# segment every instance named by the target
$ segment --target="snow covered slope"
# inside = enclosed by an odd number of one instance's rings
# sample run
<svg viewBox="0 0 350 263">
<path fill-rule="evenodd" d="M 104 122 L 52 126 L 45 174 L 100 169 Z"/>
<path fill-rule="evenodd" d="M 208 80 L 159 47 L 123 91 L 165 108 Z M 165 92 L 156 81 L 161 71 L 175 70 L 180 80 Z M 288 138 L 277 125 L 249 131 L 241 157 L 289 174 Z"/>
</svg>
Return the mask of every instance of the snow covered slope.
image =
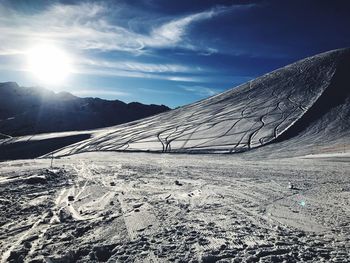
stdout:
<svg viewBox="0 0 350 263">
<path fill-rule="evenodd" d="M 320 54 L 297 62 L 277 70 L 223 93 L 198 102 L 174 110 L 141 120 L 100 130 L 90 131 L 91 137 L 60 149 L 55 152 L 56 156 L 93 151 L 136 151 L 206 153 L 224 153 L 241 152 L 258 148 L 260 152 L 265 150 L 262 146 L 276 142 L 275 146 L 270 145 L 265 148 L 275 148 L 289 140 L 302 149 L 304 144 L 316 144 L 320 142 L 332 143 L 340 138 L 349 138 L 350 100 L 349 92 L 350 88 L 350 82 L 347 74 L 350 62 L 350 49 L 341 49 Z"/>
<path fill-rule="evenodd" d="M 265 75 L 221 94 L 175 110 L 139 121 L 114 127 L 78 144 L 59 151 L 59 155 L 90 151 L 131 150 L 138 151 L 175 152 L 239 152 L 264 145 L 279 139 L 287 139 L 296 135 L 303 130 L 311 123 L 329 112 L 334 105 L 324 105 L 330 102 L 338 103 L 339 98 L 344 101 L 349 99 L 349 80 L 346 87 L 341 86 L 348 79 L 343 79 L 350 55 L 349 48 L 325 53 L 308 58 Z M 332 119 L 326 119 L 326 123 L 322 122 L 324 128 L 339 120 L 348 125 L 350 119 L 343 119 L 347 116 L 335 113 Z M 318 133 L 319 124 L 314 133 Z"/>
</svg>

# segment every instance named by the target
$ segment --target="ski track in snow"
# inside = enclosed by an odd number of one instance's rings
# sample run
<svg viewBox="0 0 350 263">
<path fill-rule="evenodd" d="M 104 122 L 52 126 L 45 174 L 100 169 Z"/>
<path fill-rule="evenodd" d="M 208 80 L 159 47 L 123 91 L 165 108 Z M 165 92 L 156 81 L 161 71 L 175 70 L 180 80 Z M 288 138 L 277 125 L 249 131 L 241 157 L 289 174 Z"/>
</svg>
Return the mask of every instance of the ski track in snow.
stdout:
<svg viewBox="0 0 350 263">
<path fill-rule="evenodd" d="M 151 155 L 143 153 L 86 153 L 55 160 L 56 171 L 61 179 L 54 184 L 50 193 L 44 190 L 46 185 L 26 185 L 25 180 L 30 174 L 45 173 L 51 160 L 21 161 L 7 162 L 0 170 L 4 177 L 16 173 L 19 178 L 14 186 L 12 180 L 1 187 L 3 202 L 11 202 L 6 211 L 1 212 L 1 258 L 3 263 L 9 258 L 23 257 L 26 263 L 33 259 L 51 261 L 59 259 L 68 262 L 85 262 L 94 258 L 99 261 L 170 262 L 175 260 L 207 262 L 214 262 L 226 259 L 257 262 L 284 261 L 309 261 L 313 262 L 330 261 L 344 262 L 349 256 L 350 245 L 349 240 L 350 198 L 349 179 L 346 173 L 349 169 L 349 163 L 331 161 L 332 157 L 327 161 L 315 159 L 292 159 L 261 161 L 252 161 L 226 156 L 212 156 L 193 155 L 189 159 L 187 155 Z M 294 182 L 295 190 L 288 189 L 288 181 Z M 21 195 L 16 194 L 18 187 L 22 187 Z M 70 195 L 74 197 L 73 201 L 67 200 Z M 60 217 L 61 209 L 65 214 Z"/>
</svg>

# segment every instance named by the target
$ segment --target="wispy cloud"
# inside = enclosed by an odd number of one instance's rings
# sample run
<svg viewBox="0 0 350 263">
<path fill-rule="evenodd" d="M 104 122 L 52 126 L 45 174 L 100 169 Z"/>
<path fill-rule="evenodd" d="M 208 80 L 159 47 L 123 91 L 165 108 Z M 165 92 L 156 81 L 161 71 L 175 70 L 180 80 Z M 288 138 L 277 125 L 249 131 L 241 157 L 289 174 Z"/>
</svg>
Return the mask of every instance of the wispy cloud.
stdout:
<svg viewBox="0 0 350 263">
<path fill-rule="evenodd" d="M 221 92 L 222 92 L 222 90 L 218 90 L 202 86 L 194 85 L 196 86 L 189 86 L 179 85 L 180 88 L 186 91 L 197 94 L 198 95 L 204 97 L 212 96 Z"/>
<path fill-rule="evenodd" d="M 208 48 L 208 49 L 202 52 L 200 52 L 200 55 L 207 56 L 209 56 L 213 54 L 218 53 L 218 50 L 214 48 Z"/>
<path fill-rule="evenodd" d="M 186 34 L 188 29 L 191 24 L 204 20 L 209 19 L 219 14 L 224 12 L 226 10 L 223 6 L 218 8 L 215 8 L 202 12 L 197 13 L 174 19 L 158 27 L 154 28 L 149 36 L 144 36 L 141 40 L 145 45 L 155 47 L 165 47 L 172 46 L 176 44 L 181 42 Z"/>
<path fill-rule="evenodd" d="M 79 74 L 84 74 L 104 76 L 129 77 L 136 78 L 158 79 L 165 80 L 187 82 L 193 82 L 204 81 L 205 77 L 201 74 L 205 74 L 207 69 L 200 67 L 186 66 L 178 64 L 156 63 L 149 63 L 123 60 L 119 61 L 97 58 L 86 59 L 82 57 L 78 59 L 78 63 L 75 67 L 74 73 Z"/>
<path fill-rule="evenodd" d="M 202 76 L 207 72 L 203 72 L 202 68 L 192 68 L 176 64 L 166 64 L 144 63 L 130 61 L 114 62 L 108 60 L 98 59 L 87 59 L 79 58 L 77 64 L 72 69 L 73 74 L 87 75 L 116 77 L 139 78 L 149 79 L 166 80 L 177 82 L 205 82 L 210 81 L 207 76 Z M 27 67 L 18 62 L 19 58 L 18 54 L 10 57 L 17 58 L 15 59 L 9 60 L 5 63 L 0 63 L 0 70 L 25 72 L 28 71 Z"/>
<path fill-rule="evenodd" d="M 81 68 L 76 70 L 75 71 L 76 74 L 85 74 L 99 76 L 104 76 L 125 77 L 138 78 L 153 79 L 166 80 L 184 82 L 206 82 L 207 78 L 206 77 L 198 76 L 186 75 L 188 76 L 179 76 L 161 73 L 162 74 L 134 71 L 124 70 L 120 69 L 106 68 L 91 68 L 93 69 L 85 68 Z"/>
<path fill-rule="evenodd" d="M 158 94 L 175 95 L 182 95 L 182 93 L 181 92 L 177 92 L 172 90 L 164 89 L 159 89 L 143 88 L 138 88 L 139 91 L 148 93 L 149 94 Z"/>
<path fill-rule="evenodd" d="M 0 5 L 0 29 L 2 36 L 2 54 L 7 50 L 10 54 L 15 51 L 20 52 L 22 47 L 26 44 L 36 43 L 39 41 L 52 41 L 80 49 L 92 49 L 108 51 L 113 50 L 132 52 L 142 52 L 148 48 L 165 48 L 180 45 L 185 48 L 186 46 L 193 48 L 189 43 L 184 43 L 184 37 L 188 31 L 190 25 L 200 21 L 206 20 L 218 15 L 230 9 L 231 8 L 217 7 L 201 12 L 180 17 L 172 18 L 162 18 L 167 21 L 158 26 L 149 28 L 148 33 L 141 34 L 133 31 L 129 28 L 123 27 L 117 23 L 117 19 L 118 12 L 102 3 L 81 3 L 77 5 L 71 5 L 55 4 L 38 13 L 32 14 L 21 13 L 4 6 Z M 116 20 L 110 20 L 111 16 Z"/>
<path fill-rule="evenodd" d="M 131 95 L 127 92 L 114 90 L 98 89 L 80 89 L 82 90 L 71 91 L 74 95 L 82 97 L 90 96 L 97 97 L 95 96 L 103 97 L 107 97 L 105 96 L 112 97 L 127 97 Z"/>
<path fill-rule="evenodd" d="M 197 67 L 196 69 L 181 65 L 175 64 L 165 64 L 145 63 L 130 61 L 120 61 L 116 62 L 112 61 L 97 59 L 99 60 L 93 59 L 82 59 L 78 62 L 86 66 L 96 67 L 100 68 L 104 68 L 128 71 L 142 72 L 151 73 L 171 73 L 201 71 Z"/>
</svg>

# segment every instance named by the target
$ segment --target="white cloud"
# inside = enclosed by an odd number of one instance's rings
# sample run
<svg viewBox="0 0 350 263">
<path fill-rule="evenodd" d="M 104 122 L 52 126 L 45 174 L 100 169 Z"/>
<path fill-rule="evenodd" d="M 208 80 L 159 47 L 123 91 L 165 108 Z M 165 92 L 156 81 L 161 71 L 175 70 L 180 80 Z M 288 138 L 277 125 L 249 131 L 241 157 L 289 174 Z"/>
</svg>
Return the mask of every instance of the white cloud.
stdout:
<svg viewBox="0 0 350 263">
<path fill-rule="evenodd" d="M 191 67 L 178 64 L 146 63 L 131 61 L 114 61 L 97 58 L 87 59 L 83 58 L 78 58 L 79 63 L 75 67 L 74 73 L 79 74 L 85 74 L 105 76 L 130 77 L 135 78 L 142 78 L 166 80 L 188 82 L 194 82 L 203 81 L 204 78 L 197 75 L 204 72 L 203 68 L 197 67 Z"/>
<path fill-rule="evenodd" d="M 101 68 L 116 69 L 128 71 L 142 72 L 151 73 L 163 73 L 168 72 L 172 73 L 185 72 L 193 72 L 194 70 L 199 71 L 199 69 L 195 69 L 181 65 L 175 64 L 163 64 L 145 63 L 130 61 L 119 61 L 117 62 L 105 60 L 87 59 L 81 59 L 79 62 L 84 65 L 89 66 Z"/>
<path fill-rule="evenodd" d="M 156 28 L 152 30 L 151 35 L 142 39 L 142 42 L 149 46 L 158 47 L 171 46 L 178 43 L 182 41 L 183 37 L 187 32 L 189 25 L 196 22 L 203 20 L 208 19 L 223 12 L 225 10 L 222 8 L 209 9 L 210 10 L 190 15 L 175 19 Z"/>
<path fill-rule="evenodd" d="M 135 71 L 131 71 L 119 69 L 115 69 L 111 68 L 112 69 L 104 68 L 95 68 L 91 69 L 85 68 L 80 68 L 82 69 L 78 69 L 74 72 L 77 74 L 82 74 L 102 76 L 126 77 L 137 78 L 155 79 L 164 80 L 178 81 L 183 82 L 205 82 L 206 78 L 199 76 L 175 76 L 167 74 L 152 73 Z"/>
<path fill-rule="evenodd" d="M 83 89 L 81 90 L 71 91 L 71 93 L 77 96 L 83 97 L 90 96 L 97 97 L 95 96 L 104 97 L 108 96 L 121 97 L 126 97 L 130 96 L 130 94 L 126 92 L 113 90 L 97 89 Z"/>
<path fill-rule="evenodd" d="M 186 91 L 191 92 L 204 97 L 212 96 L 221 92 L 223 91 L 212 89 L 207 87 L 201 86 L 189 86 L 179 85 L 180 88 Z"/>
<path fill-rule="evenodd" d="M 46 9 L 39 13 L 33 14 L 27 14 L 12 10 L 0 4 L 0 30 L 2 37 L 2 54 L 6 50 L 12 54 L 16 49 L 17 53 L 27 45 L 31 45 L 41 41 L 49 41 L 70 47 L 80 49 L 115 50 L 132 52 L 136 53 L 141 52 L 146 48 L 162 48 L 176 46 L 182 43 L 190 25 L 197 22 L 211 18 L 225 11 L 228 8 L 214 8 L 206 11 L 171 19 L 164 23 L 157 27 L 151 28 L 148 33 L 144 34 L 137 33 L 114 22 L 111 22 L 110 17 L 117 19 L 118 12 L 101 3 L 82 3 L 78 5 L 71 5 L 55 4 L 50 6 Z M 193 48 L 190 44 L 183 44 L 183 47 L 190 46 Z"/>
<path fill-rule="evenodd" d="M 197 73 L 203 73 L 202 68 L 192 68 L 176 64 L 165 64 L 143 63 L 131 61 L 127 61 L 115 62 L 107 60 L 77 58 L 78 64 L 73 65 L 71 73 L 76 74 L 88 75 L 103 76 L 122 77 L 139 78 L 154 79 L 175 81 L 188 82 L 203 82 L 207 81 L 207 77 L 198 75 Z M 6 63 L 0 63 L 0 70 L 13 71 L 27 72 L 28 68 L 24 65 L 18 62 L 20 56 L 16 55 L 6 57 L 14 58 Z"/>
<path fill-rule="evenodd" d="M 182 93 L 181 92 L 177 92 L 172 90 L 164 89 L 159 89 L 143 88 L 138 88 L 138 90 L 144 92 L 148 93 L 161 94 L 165 94 L 169 95 L 167 94 L 176 95 L 182 95 Z"/>
<path fill-rule="evenodd" d="M 218 53 L 218 50 L 213 48 L 208 48 L 208 49 L 202 52 L 200 52 L 200 55 L 205 56 L 209 56 L 215 53 Z"/>
</svg>

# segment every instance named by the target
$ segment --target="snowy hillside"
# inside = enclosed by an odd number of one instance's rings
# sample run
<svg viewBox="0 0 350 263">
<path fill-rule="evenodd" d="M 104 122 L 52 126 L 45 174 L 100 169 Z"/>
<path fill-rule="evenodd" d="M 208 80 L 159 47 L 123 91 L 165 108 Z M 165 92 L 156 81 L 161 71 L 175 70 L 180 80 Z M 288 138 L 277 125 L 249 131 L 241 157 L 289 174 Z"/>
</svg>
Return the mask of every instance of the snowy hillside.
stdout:
<svg viewBox="0 0 350 263">
<path fill-rule="evenodd" d="M 58 151 L 56 155 L 63 155 L 91 151 L 113 151 L 117 150 L 171 152 L 241 152 L 268 144 L 275 141 L 281 141 L 292 138 L 304 132 L 309 132 L 305 140 L 309 143 L 317 143 L 331 139 L 335 140 L 349 135 L 349 82 L 346 76 L 346 71 L 350 62 L 350 50 L 344 49 L 329 52 L 305 59 L 270 73 L 223 93 L 205 100 L 143 120 L 118 126 L 112 127 L 106 131 L 94 133 L 93 137 L 71 147 Z"/>
</svg>

